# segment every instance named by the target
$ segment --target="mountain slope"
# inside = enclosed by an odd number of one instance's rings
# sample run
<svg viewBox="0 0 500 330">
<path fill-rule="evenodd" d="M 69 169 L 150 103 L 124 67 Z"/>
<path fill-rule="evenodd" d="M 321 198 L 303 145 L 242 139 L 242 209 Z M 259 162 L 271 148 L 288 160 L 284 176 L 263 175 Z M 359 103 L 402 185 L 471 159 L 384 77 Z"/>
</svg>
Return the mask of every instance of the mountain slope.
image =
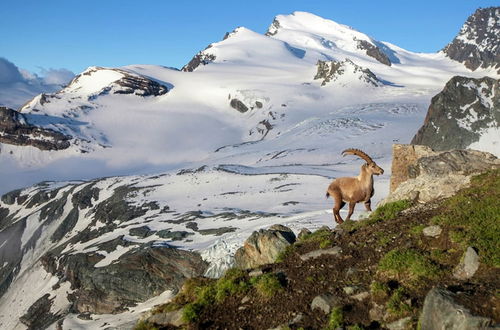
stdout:
<svg viewBox="0 0 500 330">
<path fill-rule="evenodd" d="M 450 44 L 449 43 L 442 51 L 450 58 L 463 63 L 468 68 L 472 70 L 491 67 L 500 71 L 500 7 L 480 8 L 466 20 L 459 33 Z"/>
</svg>

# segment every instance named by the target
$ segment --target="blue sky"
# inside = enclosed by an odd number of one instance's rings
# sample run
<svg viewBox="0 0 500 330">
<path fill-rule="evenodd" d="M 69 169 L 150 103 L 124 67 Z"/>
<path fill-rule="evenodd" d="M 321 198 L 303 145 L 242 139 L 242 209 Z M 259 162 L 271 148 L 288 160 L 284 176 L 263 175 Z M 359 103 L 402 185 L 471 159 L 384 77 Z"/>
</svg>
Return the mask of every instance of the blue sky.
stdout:
<svg viewBox="0 0 500 330">
<path fill-rule="evenodd" d="M 239 26 L 243 26 L 263 34 L 277 14 L 287 14 L 297 11 L 307 11 L 342 24 L 346 24 L 381 41 L 387 41 L 409 50 L 421 52 L 434 52 L 445 46 L 456 34 L 467 17 L 479 7 L 499 6 L 499 1 L 467 0 L 373 1 L 339 0 L 294 0 L 240 1 L 236 0 L 188 1 L 172 1 L 84 0 L 14 1 L 0 0 L 0 57 L 4 57 L 19 67 L 34 72 L 44 69 L 67 68 L 77 73 L 92 65 L 116 67 L 131 64 L 155 64 L 176 67 L 180 67 L 189 61 L 192 56 L 210 43 L 221 40 L 225 33 Z"/>
</svg>

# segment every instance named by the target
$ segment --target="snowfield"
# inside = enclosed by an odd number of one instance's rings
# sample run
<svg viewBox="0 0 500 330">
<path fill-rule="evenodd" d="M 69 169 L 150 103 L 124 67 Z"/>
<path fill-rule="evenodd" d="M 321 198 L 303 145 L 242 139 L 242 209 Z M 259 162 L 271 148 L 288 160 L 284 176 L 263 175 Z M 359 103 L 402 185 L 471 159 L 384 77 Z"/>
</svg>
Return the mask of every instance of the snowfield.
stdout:
<svg viewBox="0 0 500 330">
<path fill-rule="evenodd" d="M 87 185 L 100 188 L 96 205 L 109 199 L 118 187 L 134 187 L 134 193 L 126 196 L 127 203 L 139 206 L 154 202 L 158 207 L 130 220 L 119 222 L 117 228 L 92 240 L 68 244 L 62 253 L 95 252 L 106 257 L 94 266 L 103 267 L 111 264 L 128 251 L 146 243 L 168 244 L 186 250 L 198 251 L 210 265 L 205 275 L 217 277 L 232 264 L 234 252 L 253 231 L 275 224 L 285 224 L 297 232 L 302 228 L 333 227 L 332 199 L 325 199 L 326 186 L 336 177 L 357 175 L 363 162 L 354 156 L 341 157 L 342 149 L 358 148 L 368 153 L 386 172 L 375 180 L 374 205 L 388 194 L 392 144 L 409 142 L 423 122 L 430 100 L 453 75 L 499 77 L 493 69 L 480 69 L 473 72 L 441 53 L 432 54 L 414 53 L 372 38 L 351 28 L 308 13 L 298 12 L 287 16 L 278 16 L 266 36 L 244 28 L 237 28 L 224 40 L 213 44 L 199 54 L 210 60 L 188 72 L 152 65 L 132 65 L 116 69 L 92 67 L 75 78 L 71 84 L 57 93 L 38 96 L 21 109 L 30 122 L 72 136 L 72 147 L 59 151 L 42 151 L 35 148 L 0 144 L 0 194 L 47 180 L 46 186 L 26 188 L 21 194 L 31 196 L 41 189 L 52 190 L 59 188 L 58 197 L 67 192 L 67 204 L 59 219 L 41 231 L 40 210 L 45 204 L 29 209 L 0 202 L 19 221 L 26 219 L 21 239 L 21 249 L 30 250 L 22 258 L 21 269 L 0 301 L 0 325 L 5 328 L 24 329 L 19 319 L 36 300 L 46 294 L 57 298 L 52 308 L 61 311 L 67 309 L 69 287 L 52 288 L 51 276 L 40 266 L 39 257 L 51 249 L 68 242 L 86 228 L 105 226 L 102 222 L 93 223 L 94 216 L 88 208 L 79 210 L 76 226 L 57 243 L 50 240 L 55 228 L 71 211 L 71 197 Z M 81 320 L 72 314 L 64 320 L 63 328 L 100 328 L 102 324 L 131 327 L 141 311 L 168 298 L 167 292 L 126 313 L 118 315 L 91 315 L 92 320 Z M 346 70 L 335 79 L 322 85 L 322 79 L 314 79 L 318 72 L 317 61 L 342 61 L 346 59 L 370 71 L 382 82 L 378 87 L 363 80 L 363 72 Z M 498 148 L 498 128 L 492 128 L 477 145 L 478 149 Z M 107 252 L 99 246 L 121 236 L 132 244 Z M 389 66 L 367 54 L 360 44 L 378 49 L 391 61 Z M 185 236 L 176 240 L 161 238 L 160 231 L 185 232 Z M 145 226 L 156 233 L 145 237 L 133 235 L 133 230 Z M 166 88 L 155 95 L 144 96 L 156 83 Z M 145 84 L 136 83 L 131 91 L 122 82 L 130 77 Z M 358 205 L 353 218 L 365 215 L 362 205 Z M 9 247 L 0 245 L 0 256 Z"/>
</svg>

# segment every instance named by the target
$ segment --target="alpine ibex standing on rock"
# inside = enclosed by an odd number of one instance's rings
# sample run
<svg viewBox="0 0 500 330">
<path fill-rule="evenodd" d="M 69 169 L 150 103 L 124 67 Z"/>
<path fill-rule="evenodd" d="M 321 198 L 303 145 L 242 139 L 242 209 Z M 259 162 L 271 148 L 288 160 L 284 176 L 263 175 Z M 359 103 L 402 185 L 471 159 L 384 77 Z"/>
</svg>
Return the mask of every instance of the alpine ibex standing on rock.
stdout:
<svg viewBox="0 0 500 330">
<path fill-rule="evenodd" d="M 333 209 L 334 219 L 338 224 L 344 223 L 340 215 L 340 208 L 341 210 L 348 201 L 349 203 L 349 211 L 346 220 L 349 220 L 354 210 L 356 203 L 363 202 L 367 211 L 371 211 L 371 200 L 370 200 L 374 193 L 373 184 L 373 175 L 379 175 L 384 173 L 384 170 L 380 167 L 365 153 L 358 149 L 350 149 L 343 150 L 342 155 L 344 156 L 348 154 L 355 155 L 366 161 L 366 163 L 362 165 L 360 173 L 357 177 L 343 177 L 335 179 L 329 186 L 327 190 L 326 197 L 331 196 L 335 200 L 335 205 Z"/>
</svg>

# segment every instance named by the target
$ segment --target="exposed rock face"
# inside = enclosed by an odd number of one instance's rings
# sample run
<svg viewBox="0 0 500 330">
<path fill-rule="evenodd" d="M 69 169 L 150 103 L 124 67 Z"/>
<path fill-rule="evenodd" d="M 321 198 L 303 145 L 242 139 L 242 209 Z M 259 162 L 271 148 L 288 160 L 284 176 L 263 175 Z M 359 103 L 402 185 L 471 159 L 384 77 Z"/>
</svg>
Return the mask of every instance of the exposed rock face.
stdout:
<svg viewBox="0 0 500 330">
<path fill-rule="evenodd" d="M 130 74 L 124 73 L 124 77 L 113 84 L 121 87 L 114 89 L 111 86 L 110 90 L 113 90 L 113 94 L 133 94 L 144 97 L 149 96 L 160 96 L 166 94 L 169 90 L 166 86 L 162 85 L 157 82 L 147 78 Z"/>
<path fill-rule="evenodd" d="M 387 55 L 378 47 L 369 42 L 365 40 L 357 40 L 357 45 L 358 49 L 361 49 L 366 50 L 366 54 L 369 56 L 374 58 L 381 63 L 386 65 L 391 66 L 391 62 Z"/>
<path fill-rule="evenodd" d="M 430 330 L 453 329 L 461 330 L 472 329 L 489 329 L 493 324 L 493 320 L 483 317 L 473 316 L 468 309 L 455 302 L 454 298 L 454 294 L 444 289 L 436 288 L 430 290 L 425 299 L 422 313 L 420 319 L 421 328 Z"/>
<path fill-rule="evenodd" d="M 393 162 L 392 166 L 391 191 L 390 195 L 380 203 L 385 203 L 404 199 L 408 199 L 421 202 L 427 202 L 436 199 L 449 197 L 468 185 L 472 176 L 494 168 L 500 167 L 500 160 L 491 154 L 472 150 L 455 150 L 443 152 L 435 152 L 428 147 L 409 145 L 393 145 Z"/>
<path fill-rule="evenodd" d="M 464 63 L 465 66 L 473 71 L 480 67 L 484 68 L 493 67 L 500 69 L 500 7 L 480 8 L 472 15 L 467 19 L 456 38 L 442 50 L 452 59 Z"/>
<path fill-rule="evenodd" d="M 481 136 L 486 130 L 498 127 L 500 122 L 500 80 L 487 77 L 479 79 L 456 76 L 447 82 L 444 89 L 440 93 L 433 97 L 423 124 L 410 143 L 429 146 L 435 150 L 463 149 L 480 140 Z"/>
<path fill-rule="evenodd" d="M 207 52 L 207 49 L 211 48 L 210 44 L 206 49 L 200 52 L 193 57 L 188 64 L 185 65 L 181 70 L 181 71 L 188 72 L 192 72 L 196 69 L 201 65 L 206 65 L 216 60 L 216 56 Z"/>
<path fill-rule="evenodd" d="M 58 150 L 67 149 L 70 145 L 70 137 L 46 128 L 38 127 L 30 124 L 25 116 L 19 112 L 5 107 L 0 107 L 0 142 L 3 143 L 24 146 L 32 146 L 42 150 Z"/>
<path fill-rule="evenodd" d="M 350 60 L 346 59 L 343 61 L 323 61 L 319 60 L 317 64 L 317 72 L 314 78 L 316 80 L 322 80 L 321 85 L 324 86 L 329 83 L 337 81 L 340 82 L 342 77 L 348 75 L 353 75 L 357 77 L 361 82 L 371 85 L 376 86 L 381 86 L 382 84 L 380 80 L 369 69 L 359 66 Z"/>
<path fill-rule="evenodd" d="M 59 319 L 60 315 L 51 313 L 51 308 L 54 298 L 50 299 L 48 293 L 36 301 L 20 319 L 20 321 L 24 324 L 31 330 L 44 329 Z"/>
<path fill-rule="evenodd" d="M 95 267 L 96 263 L 103 259 L 101 255 L 91 253 L 67 255 L 52 261 L 44 261 L 48 264 L 58 264 L 57 269 L 47 268 L 64 280 L 70 281 L 73 289 L 70 299 L 73 303 L 73 308 L 79 312 L 102 313 L 114 313 L 122 311 L 126 306 L 133 306 L 137 303 L 158 295 L 167 290 L 178 291 L 186 278 L 202 275 L 206 267 L 199 254 L 167 247 L 145 246 L 122 255 L 115 263 L 102 267 Z"/>
<path fill-rule="evenodd" d="M 274 225 L 266 230 L 262 229 L 258 231 L 253 232 L 251 236 L 245 241 L 244 246 L 236 251 L 235 256 L 235 265 L 240 268 L 245 269 L 254 268 L 258 266 L 274 262 L 280 253 L 286 249 L 286 247 L 294 243 L 296 239 L 295 235 L 291 229 L 281 225 Z"/>
</svg>

